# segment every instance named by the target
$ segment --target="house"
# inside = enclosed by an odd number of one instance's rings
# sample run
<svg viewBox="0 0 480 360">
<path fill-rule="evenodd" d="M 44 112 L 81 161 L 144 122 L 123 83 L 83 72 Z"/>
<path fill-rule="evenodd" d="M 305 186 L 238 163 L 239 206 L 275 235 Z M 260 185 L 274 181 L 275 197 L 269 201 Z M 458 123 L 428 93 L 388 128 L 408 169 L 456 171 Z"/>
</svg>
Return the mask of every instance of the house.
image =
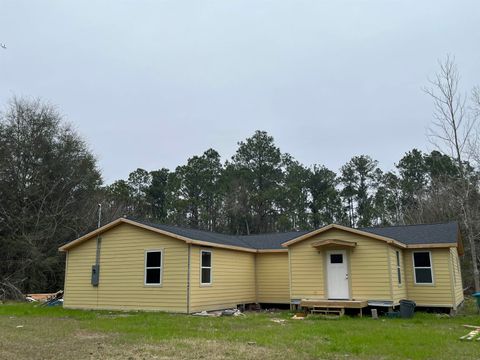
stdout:
<svg viewBox="0 0 480 360">
<path fill-rule="evenodd" d="M 240 304 L 260 303 L 277 304 L 306 304 L 316 302 L 342 301 L 342 307 L 361 307 L 369 305 L 397 306 L 402 298 L 413 300 L 420 306 L 456 309 L 463 301 L 462 282 L 459 260 L 464 251 L 457 223 L 429 224 L 356 229 L 334 224 L 316 230 L 242 236 L 235 236 L 158 224 L 124 218 L 120 218 L 59 248 L 66 253 L 66 264 L 64 306 L 68 308 L 96 309 L 149 310 L 185 313 L 234 307 Z"/>
</svg>

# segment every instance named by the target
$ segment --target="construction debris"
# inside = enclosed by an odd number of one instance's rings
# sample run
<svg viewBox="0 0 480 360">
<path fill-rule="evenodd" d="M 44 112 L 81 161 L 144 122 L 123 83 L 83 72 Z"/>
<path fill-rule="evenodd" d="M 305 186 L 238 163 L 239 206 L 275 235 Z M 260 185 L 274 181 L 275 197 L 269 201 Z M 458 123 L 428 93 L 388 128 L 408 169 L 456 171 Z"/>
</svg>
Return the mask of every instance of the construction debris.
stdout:
<svg viewBox="0 0 480 360">
<path fill-rule="evenodd" d="M 191 314 L 194 316 L 212 317 L 227 316 L 245 316 L 244 312 L 243 314 L 239 309 L 225 309 L 227 310 L 219 311 L 209 311 L 211 312 L 204 311 L 206 310 L 196 313 Z"/>
<path fill-rule="evenodd" d="M 480 326 L 470 325 L 464 325 L 464 327 L 472 329 L 469 333 L 465 335 L 460 337 L 461 340 L 473 341 L 472 340 L 480 341 Z"/>
<path fill-rule="evenodd" d="M 27 294 L 24 299 L 28 302 L 41 302 L 43 306 L 44 305 L 49 306 L 54 306 L 63 304 L 63 290 L 61 290 L 54 293 L 47 293 Z"/>
<path fill-rule="evenodd" d="M 219 313 L 210 312 L 210 313 L 204 310 L 205 311 L 197 312 L 199 313 L 194 313 L 191 315 L 196 316 L 212 317 L 216 317 L 221 316 L 221 313 L 217 314 Z"/>
<path fill-rule="evenodd" d="M 306 314 L 304 313 L 297 313 L 290 319 L 299 320 L 304 320 L 306 316 Z"/>
<path fill-rule="evenodd" d="M 44 302 L 55 296 L 56 293 L 39 293 L 37 294 L 27 294 L 25 298 L 28 302 Z"/>
<path fill-rule="evenodd" d="M 222 311 L 222 316 L 246 316 L 238 309 L 227 309 Z"/>
<path fill-rule="evenodd" d="M 44 303 L 41 305 L 48 306 L 56 306 L 63 305 L 63 294 L 64 294 L 62 290 L 60 290 L 51 297 Z"/>
</svg>

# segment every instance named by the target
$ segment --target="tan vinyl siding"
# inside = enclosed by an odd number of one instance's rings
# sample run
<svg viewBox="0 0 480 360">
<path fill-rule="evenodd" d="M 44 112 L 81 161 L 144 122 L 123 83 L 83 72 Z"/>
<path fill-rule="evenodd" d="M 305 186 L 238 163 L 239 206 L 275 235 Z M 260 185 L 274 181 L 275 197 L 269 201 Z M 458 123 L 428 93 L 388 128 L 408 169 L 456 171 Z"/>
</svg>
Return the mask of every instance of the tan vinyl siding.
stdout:
<svg viewBox="0 0 480 360">
<path fill-rule="evenodd" d="M 389 245 L 382 241 L 359 236 L 353 234 L 349 234 L 350 240 L 357 242 L 357 246 L 351 251 L 350 262 L 351 270 L 352 298 L 362 300 L 392 300 L 391 291 L 391 274 L 387 256 Z"/>
<path fill-rule="evenodd" d="M 90 282 L 91 266 L 95 263 L 96 243 L 94 238 L 71 249 L 68 253 L 67 275 L 64 307 L 73 308 L 126 309 L 170 311 L 175 312 L 186 312 L 187 284 L 187 245 L 182 241 L 175 239 L 127 224 L 122 224 L 102 234 L 100 265 L 100 279 L 98 287 L 93 287 Z M 163 273 L 161 286 L 144 286 L 145 250 L 163 250 Z"/>
<path fill-rule="evenodd" d="M 256 266 L 257 288 L 257 302 L 262 303 L 284 303 L 288 304 L 290 302 L 289 287 L 288 260 L 288 253 L 260 253 L 256 255 Z"/>
<path fill-rule="evenodd" d="M 398 304 L 401 299 L 407 299 L 407 290 L 405 274 L 405 266 L 403 257 L 403 250 L 389 245 L 391 267 L 392 279 L 392 288 L 393 300 L 395 304 Z M 397 262 L 397 257 L 396 252 L 399 252 L 400 267 L 401 275 L 401 285 L 398 281 Z"/>
<path fill-rule="evenodd" d="M 351 298 L 361 300 L 391 300 L 391 288 L 390 283 L 391 277 L 387 253 L 389 245 L 382 241 L 336 229 L 332 229 L 313 237 L 289 246 L 291 267 L 291 299 L 312 298 L 326 298 L 329 290 L 324 287 L 325 277 L 324 259 L 325 252 L 331 248 L 319 251 L 311 246 L 312 243 L 321 240 L 333 239 L 356 242 L 358 246 L 348 251 L 348 262 L 349 260 Z"/>
<path fill-rule="evenodd" d="M 97 298 L 98 288 L 91 286 L 91 266 L 95 264 L 96 244 L 96 239 L 91 239 L 68 252 L 67 257 L 65 281 L 64 307 L 72 307 L 93 308 L 97 307 Z"/>
<path fill-rule="evenodd" d="M 291 299 L 314 298 L 325 298 L 324 285 L 324 260 L 322 254 L 317 251 L 311 246 L 312 242 L 317 241 L 317 236 L 294 244 L 288 247 L 290 256 Z"/>
<path fill-rule="evenodd" d="M 452 288 L 450 267 L 450 250 L 447 248 L 439 249 L 426 249 L 404 250 L 404 256 L 405 270 L 407 281 L 407 287 L 408 299 L 415 301 L 418 306 L 438 306 L 453 307 Z M 431 256 L 433 277 L 434 285 L 424 284 L 415 284 L 413 264 L 413 251 L 431 251 Z"/>
<path fill-rule="evenodd" d="M 463 291 L 463 285 L 461 273 L 460 263 L 457 248 L 450 248 L 450 253 L 452 264 L 452 270 L 454 278 L 454 289 L 455 305 L 457 306 L 464 301 Z"/>
<path fill-rule="evenodd" d="M 256 299 L 255 288 L 255 253 L 246 252 L 216 248 L 210 248 L 195 246 L 192 245 L 191 249 L 190 302 L 190 312 L 229 308 L 239 304 L 254 303 Z M 200 285 L 200 249 L 210 250 L 212 253 L 212 285 Z"/>
</svg>

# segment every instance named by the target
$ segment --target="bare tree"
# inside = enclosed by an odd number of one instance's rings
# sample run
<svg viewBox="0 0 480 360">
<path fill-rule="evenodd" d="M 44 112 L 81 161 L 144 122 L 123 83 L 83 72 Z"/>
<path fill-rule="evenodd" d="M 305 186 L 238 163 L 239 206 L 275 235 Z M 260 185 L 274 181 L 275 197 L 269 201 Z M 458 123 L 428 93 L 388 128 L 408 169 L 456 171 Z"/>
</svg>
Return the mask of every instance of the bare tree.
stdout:
<svg viewBox="0 0 480 360">
<path fill-rule="evenodd" d="M 480 292 L 480 284 L 476 244 L 480 235 L 475 229 L 475 223 L 479 216 L 478 202 L 469 200 L 478 191 L 466 174 L 465 163 L 471 153 L 469 145 L 474 137 L 474 130 L 478 119 L 476 112 L 466 105 L 467 97 L 459 89 L 460 76 L 454 58 L 447 56 L 443 61 L 439 61 L 440 69 L 434 79 L 430 79 L 430 87 L 423 88 L 425 92 L 432 97 L 434 104 L 434 119 L 428 134 L 430 142 L 441 151 L 451 156 L 456 160 L 459 170 L 459 178 L 452 187 L 457 201 L 466 238 L 469 244 L 475 290 Z M 475 99 L 480 98 L 479 90 L 474 90 L 472 98 L 475 107 Z"/>
<path fill-rule="evenodd" d="M 440 71 L 436 74 L 434 79 L 429 80 L 431 87 L 424 87 L 424 91 L 431 96 L 434 102 L 434 120 L 428 131 L 428 135 L 430 142 L 442 152 L 448 152 L 450 156 L 456 159 L 460 170 L 463 172 L 464 153 L 468 144 L 470 136 L 475 124 L 475 118 L 469 117 L 467 113 L 466 104 L 467 97 L 459 91 L 460 76 L 454 58 L 447 56 L 444 61 L 439 61 Z"/>
</svg>

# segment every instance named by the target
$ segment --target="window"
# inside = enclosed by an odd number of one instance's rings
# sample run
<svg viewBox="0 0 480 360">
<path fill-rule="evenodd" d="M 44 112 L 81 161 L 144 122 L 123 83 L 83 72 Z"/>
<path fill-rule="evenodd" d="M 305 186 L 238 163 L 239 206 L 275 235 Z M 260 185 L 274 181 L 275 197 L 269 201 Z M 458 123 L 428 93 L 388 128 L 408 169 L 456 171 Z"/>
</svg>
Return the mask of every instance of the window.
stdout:
<svg viewBox="0 0 480 360">
<path fill-rule="evenodd" d="M 162 275 L 163 252 L 160 250 L 150 250 L 145 252 L 145 277 L 144 281 L 145 285 L 161 285 Z"/>
<path fill-rule="evenodd" d="M 401 269 L 400 257 L 400 253 L 397 249 L 396 253 L 397 269 L 398 286 L 402 284 Z"/>
<path fill-rule="evenodd" d="M 332 264 L 341 263 L 339 264 L 343 263 L 343 255 L 341 254 L 331 254 L 330 257 L 330 263 Z"/>
<path fill-rule="evenodd" d="M 433 276 L 431 258 L 431 254 L 428 250 L 423 252 L 413 252 L 414 272 L 415 284 L 433 284 Z"/>
<path fill-rule="evenodd" d="M 201 284 L 204 285 L 208 285 L 212 283 L 212 252 L 208 250 L 201 250 L 201 275 L 200 273 L 201 279 Z"/>
</svg>

